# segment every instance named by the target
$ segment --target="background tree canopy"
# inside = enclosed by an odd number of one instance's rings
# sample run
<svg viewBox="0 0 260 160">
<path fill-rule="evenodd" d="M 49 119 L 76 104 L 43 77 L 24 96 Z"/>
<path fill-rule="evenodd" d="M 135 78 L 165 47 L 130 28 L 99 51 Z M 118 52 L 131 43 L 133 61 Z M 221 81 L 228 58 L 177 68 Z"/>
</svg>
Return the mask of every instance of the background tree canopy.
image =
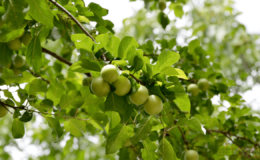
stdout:
<svg viewBox="0 0 260 160">
<path fill-rule="evenodd" d="M 14 151 L 18 150 L 22 151 L 27 159 L 40 159 L 89 160 L 106 159 L 133 160 L 137 159 L 150 160 L 162 159 L 167 160 L 185 159 L 185 154 L 189 150 L 197 150 L 200 160 L 221 160 L 260 159 L 260 111 L 254 109 L 242 99 L 242 94 L 252 88 L 246 81 L 250 78 L 253 84 L 259 84 L 260 67 L 259 40 L 259 35 L 247 34 L 245 26 L 234 19 L 241 13 L 233 9 L 233 0 L 205 0 L 202 5 L 197 5 L 188 0 L 144 0 L 144 8 L 136 12 L 135 15 L 124 20 L 124 26 L 119 32 L 115 32 L 113 22 L 104 18 L 110 12 L 100 4 L 90 3 L 87 7 L 83 0 L 1 0 L 0 12 L 1 16 L 0 25 L 0 118 L 0 160 L 13 159 Z M 109 92 L 107 96 L 99 97 L 91 82 L 101 75 L 103 66 L 114 65 L 122 77 L 126 77 L 131 85 L 128 92 L 122 96 L 117 95 L 117 88 L 115 83 L 109 84 Z M 148 90 L 149 95 L 156 96 L 164 104 L 160 113 L 153 115 L 142 105 L 135 105 L 131 95 L 138 92 L 141 86 L 145 86 Z M 186 18 L 189 25 L 180 28 L 176 28 L 176 20 Z M 219 104 L 213 104 L 213 99 L 219 97 Z M 178 44 L 177 38 L 183 38 L 183 44 Z M 175 19 L 169 18 L 169 13 L 174 13 Z M 188 12 L 183 11 L 186 6 L 190 8 Z"/>
</svg>

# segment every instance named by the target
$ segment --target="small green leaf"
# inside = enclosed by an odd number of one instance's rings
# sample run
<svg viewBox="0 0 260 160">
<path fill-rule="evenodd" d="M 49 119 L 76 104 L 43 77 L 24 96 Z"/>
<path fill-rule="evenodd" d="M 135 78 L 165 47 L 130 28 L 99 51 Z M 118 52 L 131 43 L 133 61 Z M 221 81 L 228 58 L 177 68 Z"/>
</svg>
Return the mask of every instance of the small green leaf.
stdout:
<svg viewBox="0 0 260 160">
<path fill-rule="evenodd" d="M 109 119 L 109 128 L 112 129 L 116 127 L 120 122 L 121 121 L 119 113 L 114 111 L 110 111 L 106 112 L 106 113 Z"/>
<path fill-rule="evenodd" d="M 16 109 L 14 112 L 13 117 L 15 119 L 19 117 L 20 115 L 21 117 L 21 114 L 19 110 L 20 109 Z"/>
<path fill-rule="evenodd" d="M 175 68 L 168 66 L 170 67 L 167 67 L 163 69 L 162 70 L 160 73 L 165 74 L 168 76 L 177 76 L 179 78 L 186 79 L 187 80 L 188 79 L 186 75 L 181 69 Z"/>
<path fill-rule="evenodd" d="M 204 134 L 203 129 L 202 131 L 202 126 L 200 122 L 196 117 L 191 117 L 193 118 L 189 119 L 187 123 L 189 128 L 193 130 L 197 131 L 203 134 Z"/>
<path fill-rule="evenodd" d="M 193 54 L 195 53 L 195 48 L 200 46 L 200 41 L 198 39 L 194 39 L 196 40 L 192 40 L 188 45 L 188 48 L 190 53 Z"/>
<path fill-rule="evenodd" d="M 146 88 L 149 90 L 149 95 L 155 95 L 159 96 L 162 100 L 164 103 L 166 100 L 166 99 L 162 92 L 161 91 L 159 86 L 154 86 Z"/>
<path fill-rule="evenodd" d="M 133 134 L 133 130 L 132 128 L 122 124 L 120 124 L 117 126 L 109 132 L 109 134 L 107 138 L 106 154 L 109 154 L 114 153 L 120 149 L 121 148 L 122 148 L 128 138 L 130 138 Z"/>
<path fill-rule="evenodd" d="M 76 119 L 71 119 L 69 120 L 64 122 L 64 127 L 66 131 L 70 132 L 73 136 L 78 137 L 83 136 L 83 134 L 86 130 L 86 122 Z"/>
<path fill-rule="evenodd" d="M 96 37 L 95 39 L 97 43 L 94 43 L 94 52 L 96 52 L 100 49 L 106 46 L 107 46 L 107 45 L 109 41 L 109 34 L 107 33 L 103 34 L 101 34 Z"/>
<path fill-rule="evenodd" d="M 65 109 L 70 106 L 77 108 L 79 108 L 83 105 L 84 101 L 84 99 L 81 95 L 79 91 L 75 90 L 70 91 L 68 94 L 65 94 L 61 97 L 60 102 L 60 107 L 61 109 Z"/>
<path fill-rule="evenodd" d="M 95 71 L 100 72 L 103 67 L 103 63 L 98 61 L 86 59 L 82 59 L 81 62 L 82 60 L 81 67 L 82 67 L 87 70 L 91 71 Z"/>
<path fill-rule="evenodd" d="M 171 3 L 169 7 L 170 10 L 174 10 L 174 13 L 176 17 L 182 18 L 182 17 L 184 14 L 183 7 L 181 3 Z"/>
<path fill-rule="evenodd" d="M 133 67 L 135 72 L 136 72 L 142 69 L 144 64 L 144 62 L 142 58 L 139 57 L 141 56 L 135 56 L 134 59 L 134 63 Z"/>
<path fill-rule="evenodd" d="M 19 82 L 22 78 L 22 76 L 18 75 L 14 76 L 14 74 L 13 70 L 7 69 L 9 68 L 4 68 L 3 71 L 3 73 L 1 77 L 4 81 L 5 79 L 6 84 L 9 85 L 13 83 L 15 83 Z"/>
<path fill-rule="evenodd" d="M 92 48 L 94 44 L 94 43 L 91 38 L 87 36 L 84 34 L 75 34 L 71 35 L 72 42 L 73 41 L 75 44 L 77 49 L 85 49 L 87 51 L 92 52 Z"/>
<path fill-rule="evenodd" d="M 53 28 L 53 17 L 54 17 L 51 10 L 49 5 L 48 5 L 47 1 L 43 0 L 28 0 L 28 2 L 30 6 L 29 12 L 31 17 L 32 17 L 37 21 L 42 23 L 46 25 L 50 28 Z"/>
<path fill-rule="evenodd" d="M 31 121 L 33 117 L 33 113 L 27 111 L 25 112 L 24 113 L 21 118 L 18 119 L 23 122 L 27 122 Z"/>
<path fill-rule="evenodd" d="M 28 47 L 27 48 L 26 56 L 26 60 L 28 63 L 28 64 L 32 66 L 35 72 L 38 72 L 42 64 L 42 59 L 41 54 L 42 56 L 42 50 L 40 41 L 38 37 L 36 36 L 34 36 L 29 43 Z"/>
<path fill-rule="evenodd" d="M 11 62 L 12 64 L 12 57 L 13 51 L 9 49 L 6 43 L 0 43 L 1 56 L 0 61 L 0 67 L 3 66 L 1 67 L 8 66 Z"/>
<path fill-rule="evenodd" d="M 134 143 L 136 143 L 140 141 L 140 140 L 144 140 L 148 137 L 150 133 L 152 128 L 153 122 L 152 116 L 148 116 L 150 117 L 146 117 L 141 120 L 137 125 L 135 129 L 135 135 L 131 138 L 131 142 Z"/>
<path fill-rule="evenodd" d="M 105 102 L 105 111 L 116 111 L 120 113 L 120 114 L 124 114 L 125 110 L 124 109 L 125 98 L 121 96 L 118 96 L 112 92 L 110 92 L 107 97 L 106 101 Z"/>
<path fill-rule="evenodd" d="M 47 92 L 47 82 L 44 81 L 40 79 L 36 79 L 32 81 L 29 85 L 29 95 L 34 95 L 38 92 Z"/>
<path fill-rule="evenodd" d="M 153 143 L 153 141 L 152 143 L 148 137 L 147 139 L 142 142 L 144 147 L 142 150 L 142 158 L 145 160 L 157 160 L 157 158 L 155 152 L 155 151 L 157 148 L 156 144 Z"/>
<path fill-rule="evenodd" d="M 134 108 L 134 105 L 132 104 L 128 104 L 130 103 L 125 102 L 124 107 L 124 113 L 120 115 L 122 122 L 122 123 L 126 123 L 130 118 Z"/>
<path fill-rule="evenodd" d="M 52 100 L 54 103 L 54 105 L 57 105 L 60 101 L 60 99 L 62 95 L 65 91 L 65 89 L 59 82 L 57 79 L 53 79 L 55 80 L 52 80 L 48 89 L 47 94 L 47 98 Z"/>
<path fill-rule="evenodd" d="M 160 12 L 157 18 L 159 23 L 160 23 L 164 30 L 165 28 L 166 30 L 167 25 L 171 22 L 170 21 L 168 17 L 164 12 Z"/>
<path fill-rule="evenodd" d="M 25 133 L 24 123 L 22 122 L 17 118 L 15 118 L 14 120 L 13 118 L 12 130 L 12 134 L 15 139 L 23 138 L 23 137 Z"/>
<path fill-rule="evenodd" d="M 173 148 L 172 146 L 166 138 L 163 138 L 160 142 L 158 150 L 161 158 L 161 160 L 178 160 L 178 158 L 177 158 Z"/>
<path fill-rule="evenodd" d="M 109 41 L 109 43 L 108 43 L 106 47 L 105 45 L 105 49 L 109 52 L 115 57 L 118 57 L 118 50 L 120 42 L 120 39 L 119 38 L 114 36 L 115 35 L 111 35 Z"/>
<path fill-rule="evenodd" d="M 54 118 L 50 117 L 45 117 L 45 119 L 46 119 L 48 123 L 50 128 L 52 128 L 53 134 L 56 138 L 57 140 L 61 137 L 63 133 L 63 129 L 62 129 L 58 120 Z"/>
<path fill-rule="evenodd" d="M 122 59 L 125 59 L 128 51 L 132 46 L 137 47 L 139 46 L 137 42 L 134 38 L 129 36 L 125 36 L 122 40 L 119 46 L 118 51 L 118 57 Z"/>
</svg>

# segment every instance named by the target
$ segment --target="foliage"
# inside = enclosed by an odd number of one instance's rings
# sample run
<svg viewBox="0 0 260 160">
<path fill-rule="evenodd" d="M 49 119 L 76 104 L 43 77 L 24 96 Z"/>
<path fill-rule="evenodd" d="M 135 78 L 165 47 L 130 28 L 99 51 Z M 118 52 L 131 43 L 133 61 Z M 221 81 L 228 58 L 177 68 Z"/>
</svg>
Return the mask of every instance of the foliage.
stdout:
<svg viewBox="0 0 260 160">
<path fill-rule="evenodd" d="M 237 14 L 231 6 L 232 0 L 222 6 L 223 1 L 206 1 L 203 8 L 194 7 L 190 12 L 184 13 L 183 6 L 193 4 L 185 0 L 167 0 L 167 9 L 161 11 L 158 6 L 159 0 L 144 0 L 145 8 L 137 12 L 135 16 L 125 20 L 125 25 L 120 33 L 115 34 L 112 21 L 103 19 L 109 13 L 101 4 L 91 3 L 86 7 L 82 0 L 38 0 L 36 4 L 34 0 L 5 0 L 1 2 L 0 45 L 1 50 L 0 66 L 0 80 L 1 94 L 5 100 L 1 100 L 0 104 L 10 112 L 6 117 L 0 119 L 0 159 L 12 159 L 7 147 L 21 148 L 21 142 L 13 139 L 30 139 L 30 144 L 39 147 L 42 152 L 36 157 L 26 157 L 32 159 L 135 159 L 183 159 L 186 151 L 190 149 L 196 150 L 199 154 L 199 159 L 237 159 L 246 158 L 257 159 L 259 155 L 260 129 L 260 113 L 245 105 L 244 101 L 237 91 L 245 91 L 236 86 L 236 80 L 245 81 L 248 74 L 257 77 L 252 71 L 258 68 L 253 64 L 260 59 L 254 40 L 259 36 L 247 34 L 243 25 L 233 20 Z M 89 86 L 82 86 L 82 80 L 86 77 L 99 77 L 102 69 L 106 64 L 113 64 L 131 83 L 131 91 L 124 96 L 119 96 L 114 93 L 115 87 L 110 84 L 111 90 L 107 97 L 99 97 L 93 94 Z M 163 110 L 157 115 L 148 115 L 144 110 L 143 105 L 138 106 L 131 103 L 129 96 L 137 91 L 141 84 L 146 86 L 150 95 L 157 95 L 163 102 Z M 192 96 L 187 91 L 187 85 L 196 84 L 201 78 L 206 78 L 210 85 L 209 89 L 200 90 L 197 96 Z M 8 47 L 7 43 L 15 39 L 22 39 L 24 32 L 32 35 L 29 44 L 22 45 L 19 50 L 14 51 Z M 193 20 L 191 25 L 180 29 L 175 27 L 175 22 L 168 17 L 167 10 L 171 11 L 176 17 L 181 18 L 187 16 Z M 178 31 L 192 29 L 192 36 L 197 35 L 196 39 L 189 37 L 184 40 L 188 43 L 185 47 L 177 43 Z M 21 68 L 14 68 L 13 61 L 16 54 L 25 57 L 26 62 Z M 212 97 L 220 96 L 221 105 L 213 104 Z M 228 102 L 231 106 L 223 110 L 222 102 Z M 145 17 L 148 12 L 155 15 L 151 18 Z M 242 62 L 237 64 L 232 63 L 232 59 Z M 89 22 L 96 22 L 96 26 L 91 26 Z M 98 143 L 92 143 L 93 139 L 98 139 Z M 158 33 L 152 32 L 158 28 Z M 245 53 L 253 56 L 244 56 Z"/>
</svg>

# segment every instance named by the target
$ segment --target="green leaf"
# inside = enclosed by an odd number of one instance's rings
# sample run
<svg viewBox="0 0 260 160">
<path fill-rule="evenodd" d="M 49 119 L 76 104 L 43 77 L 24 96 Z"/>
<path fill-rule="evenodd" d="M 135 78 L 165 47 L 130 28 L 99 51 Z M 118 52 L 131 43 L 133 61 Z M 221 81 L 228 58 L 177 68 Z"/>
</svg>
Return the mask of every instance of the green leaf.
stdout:
<svg viewBox="0 0 260 160">
<path fill-rule="evenodd" d="M 105 47 L 106 50 L 111 53 L 114 57 L 118 57 L 118 49 L 120 44 L 120 40 L 119 38 L 114 36 L 115 35 L 111 35 L 108 43 Z"/>
<path fill-rule="evenodd" d="M 36 79 L 32 81 L 29 85 L 29 95 L 34 95 L 38 92 L 47 92 L 47 82 L 44 81 L 40 79 Z"/>
<path fill-rule="evenodd" d="M 93 3 L 93 2 L 88 5 L 88 6 L 90 10 L 91 11 L 97 15 L 98 17 L 102 17 L 107 15 L 108 14 L 108 10 L 103 8 L 99 5 L 95 3 Z"/>
<path fill-rule="evenodd" d="M 174 13 L 176 17 L 182 18 L 182 17 L 184 14 L 183 7 L 181 3 L 171 3 L 169 7 L 170 10 L 174 10 Z"/>
<path fill-rule="evenodd" d="M 122 148 L 128 138 L 130 138 L 133 134 L 133 130 L 132 128 L 122 124 L 120 124 L 117 126 L 109 132 L 109 134 L 107 138 L 106 154 L 109 154 L 114 153 L 120 149 L 121 148 Z"/>
<path fill-rule="evenodd" d="M 12 134 L 15 139 L 23 138 L 23 137 L 25 133 L 24 123 L 22 122 L 17 118 L 15 118 L 14 120 L 13 118 L 12 129 Z"/>
<path fill-rule="evenodd" d="M 63 129 L 62 129 L 58 120 L 54 118 L 50 117 L 45 117 L 45 118 L 47 121 L 50 128 L 52 128 L 53 134 L 56 138 L 57 140 L 61 137 L 63 133 Z"/>
<path fill-rule="evenodd" d="M 134 105 L 132 104 L 130 104 L 126 102 L 124 104 L 124 110 L 123 114 L 120 115 L 122 122 L 122 123 L 126 123 L 129 119 L 130 118 L 134 108 Z"/>
<path fill-rule="evenodd" d="M 73 41 L 75 44 L 77 49 L 85 49 L 87 51 L 92 52 L 92 48 L 94 44 L 94 43 L 91 38 L 87 36 L 84 34 L 75 34 L 71 35 L 72 42 Z"/>
<path fill-rule="evenodd" d="M 6 10 L 5 14 L 2 16 L 2 20 L 6 23 L 12 23 L 12 25 L 14 28 L 18 28 L 24 21 L 24 18 L 28 11 L 29 11 L 29 7 L 26 0 L 5 0 L 3 5 L 8 7 L 4 9 Z"/>
<path fill-rule="evenodd" d="M 197 131 L 203 134 L 204 134 L 203 129 L 202 131 L 202 126 L 200 122 L 196 117 L 192 117 L 192 118 L 188 120 L 187 124 L 190 129 Z"/>
<path fill-rule="evenodd" d="M 158 56 L 158 60 L 155 66 L 153 66 L 153 71 L 154 71 L 153 73 L 154 75 L 161 72 L 164 68 L 171 66 L 175 63 L 179 61 L 180 57 L 180 55 L 178 53 L 171 51 L 167 49 L 166 49 Z"/>
<path fill-rule="evenodd" d="M 112 129 L 116 127 L 120 122 L 121 121 L 119 113 L 114 111 L 110 111 L 106 112 L 106 113 L 109 119 L 109 125 L 110 129 Z"/>
<path fill-rule="evenodd" d="M 73 136 L 78 137 L 83 136 L 83 134 L 86 130 L 86 122 L 76 119 L 71 119 L 69 120 L 64 122 L 64 127 L 66 131 L 70 132 Z"/>
<path fill-rule="evenodd" d="M 121 96 L 118 96 L 112 92 L 110 92 L 107 97 L 106 101 L 105 102 L 105 111 L 116 111 L 120 113 L 120 114 L 124 114 L 125 110 L 124 108 L 125 102 L 125 98 Z"/>
<path fill-rule="evenodd" d="M 200 41 L 198 39 L 194 39 L 196 40 L 192 40 L 188 45 L 188 48 L 190 53 L 193 54 L 195 53 L 195 48 L 200 46 Z"/>
<path fill-rule="evenodd" d="M 34 36 L 29 43 L 28 48 L 27 46 L 26 56 L 26 60 L 28 63 L 28 64 L 32 66 L 35 72 L 38 72 L 42 65 L 42 59 L 41 54 L 42 56 L 42 50 L 40 41 L 38 37 L 36 36 Z"/>
<path fill-rule="evenodd" d="M 125 66 L 129 64 L 124 60 L 114 60 L 113 59 L 112 64 L 118 66 L 118 65 L 121 66 Z"/>
<path fill-rule="evenodd" d="M 174 86 L 169 90 L 174 91 L 176 99 L 174 99 L 174 102 L 182 112 L 183 111 L 189 112 L 187 115 L 186 113 L 186 117 L 189 117 L 190 113 L 190 109 L 191 106 L 189 98 L 182 85 L 181 83 L 180 85 L 179 79 L 176 77 L 170 77 L 169 76 L 168 81 L 173 82 Z"/>
<path fill-rule="evenodd" d="M 175 68 L 168 66 L 170 67 L 166 67 L 163 69 L 162 70 L 160 73 L 165 74 L 168 76 L 177 76 L 179 78 L 186 79 L 187 80 L 188 79 L 186 75 L 181 69 Z"/>
<path fill-rule="evenodd" d="M 148 137 L 147 139 L 142 142 L 144 147 L 141 151 L 142 151 L 142 158 L 145 160 L 157 160 L 157 158 L 155 152 L 155 151 L 157 148 L 156 144 L 153 143 L 153 141 L 152 143 Z"/>
<path fill-rule="evenodd" d="M 87 70 L 91 71 L 95 71 L 100 72 L 103 67 L 103 63 L 99 61 L 86 59 L 82 59 L 81 62 L 83 62 L 79 65 L 82 65 L 80 66 Z"/>
<path fill-rule="evenodd" d="M 131 138 L 131 142 L 134 143 L 136 143 L 140 141 L 140 140 L 144 140 L 148 137 L 150 133 L 152 128 L 153 122 L 152 116 L 148 116 L 150 117 L 146 117 L 141 120 L 136 126 L 135 131 L 135 135 Z"/>
<path fill-rule="evenodd" d="M 27 111 L 25 112 L 24 113 L 21 118 L 18 119 L 23 122 L 27 122 L 31 121 L 33 117 L 33 113 Z"/>
<path fill-rule="evenodd" d="M 15 119 L 19 117 L 20 115 L 21 117 L 21 114 L 19 110 L 17 108 L 14 112 L 13 117 Z"/>
<path fill-rule="evenodd" d="M 7 43 L 0 43 L 1 56 L 0 61 L 0 66 L 4 67 L 9 65 L 12 61 L 12 57 L 13 51 L 9 49 L 7 45 L 5 44 Z"/>
<path fill-rule="evenodd" d="M 65 88 L 61 85 L 57 79 L 53 79 L 55 80 L 52 80 L 48 89 L 47 94 L 47 98 L 52 100 L 54 103 L 54 105 L 57 105 L 60 101 L 61 96 L 62 96 L 65 91 Z"/>
<path fill-rule="evenodd" d="M 166 99 L 162 92 L 161 91 L 159 86 L 154 86 L 146 88 L 149 90 L 149 95 L 155 95 L 159 96 L 162 100 L 164 103 L 166 100 Z"/>
<path fill-rule="evenodd" d="M 134 63 L 133 67 L 135 72 L 136 72 L 142 69 L 144 64 L 144 62 L 142 58 L 138 56 L 135 56 L 134 59 Z"/>
<path fill-rule="evenodd" d="M 53 17 L 52 11 L 46 0 L 28 0 L 28 2 L 30 6 L 30 11 L 29 9 L 30 16 L 34 18 L 37 21 L 42 23 L 46 25 L 50 28 L 53 28 Z"/>
<path fill-rule="evenodd" d="M 160 23 L 164 30 L 165 28 L 166 30 L 167 25 L 171 22 L 170 21 L 168 17 L 164 12 L 160 12 L 157 18 L 159 23 Z"/>
<path fill-rule="evenodd" d="M 79 91 L 75 90 L 70 91 L 68 94 L 65 94 L 61 97 L 60 102 L 60 107 L 61 109 L 65 109 L 70 106 L 77 108 L 79 108 L 83 105 L 84 101 L 84 99 L 81 95 Z"/>
<path fill-rule="evenodd" d="M 172 146 L 166 138 L 163 138 L 160 142 L 158 150 L 161 158 L 161 160 L 178 160 L 178 158 L 177 158 L 173 148 Z"/>
<path fill-rule="evenodd" d="M 94 52 L 96 52 L 100 49 L 106 46 L 107 46 L 107 45 L 109 41 L 109 34 L 107 33 L 103 34 L 101 34 L 96 37 L 95 39 L 97 43 L 94 43 Z"/>
<path fill-rule="evenodd" d="M 139 46 L 137 42 L 134 38 L 129 36 L 125 36 L 122 40 L 119 46 L 118 51 L 118 57 L 122 59 L 125 59 L 126 57 L 126 55 L 128 51 L 132 46 L 137 47 Z"/>
<path fill-rule="evenodd" d="M 3 73 L 1 77 L 4 81 L 5 79 L 6 84 L 9 85 L 13 83 L 15 83 L 19 82 L 22 78 L 22 76 L 18 75 L 14 76 L 14 74 L 13 70 L 7 69 L 9 68 L 4 68 L 3 71 Z"/>
<path fill-rule="evenodd" d="M 5 24 L 0 28 L 0 42 L 8 42 L 15 39 L 16 38 L 20 36 L 24 33 L 24 29 L 27 25 L 27 22 L 23 23 L 22 25 L 20 25 L 18 29 L 14 30 L 13 29 L 13 28 L 9 26 L 11 25 Z"/>
</svg>

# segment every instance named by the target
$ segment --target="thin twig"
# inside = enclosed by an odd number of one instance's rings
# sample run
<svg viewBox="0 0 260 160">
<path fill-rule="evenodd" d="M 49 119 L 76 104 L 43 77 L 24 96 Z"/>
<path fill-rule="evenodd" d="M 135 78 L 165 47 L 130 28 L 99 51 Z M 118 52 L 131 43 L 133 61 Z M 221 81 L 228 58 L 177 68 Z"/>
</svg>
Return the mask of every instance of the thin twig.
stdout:
<svg viewBox="0 0 260 160">
<path fill-rule="evenodd" d="M 42 47 L 42 52 L 44 52 L 52 56 L 53 57 L 54 57 L 59 60 L 59 61 L 64 63 L 70 66 L 71 66 L 72 64 L 74 64 L 69 61 L 60 56 L 55 53 L 52 53 L 54 52 L 47 50 L 49 49 L 43 48 Z M 84 73 L 89 77 L 93 76 L 91 74 L 91 73 Z"/>
<path fill-rule="evenodd" d="M 96 43 L 95 39 L 92 37 L 88 31 L 84 29 L 84 28 L 81 24 L 72 14 L 59 4 L 55 1 L 53 0 L 48 0 L 61 10 L 65 13 L 79 26 L 82 31 Z"/>
<path fill-rule="evenodd" d="M 178 125 L 178 128 L 182 135 L 182 137 L 187 147 L 187 149 L 189 149 L 189 145 L 187 140 L 186 139 L 184 134 L 180 127 Z"/>
<path fill-rule="evenodd" d="M 29 71 L 33 76 L 41 78 L 41 79 L 49 84 L 50 84 L 50 81 L 42 77 L 36 73 L 35 74 L 32 70 L 28 69 L 26 70 Z"/>
</svg>

